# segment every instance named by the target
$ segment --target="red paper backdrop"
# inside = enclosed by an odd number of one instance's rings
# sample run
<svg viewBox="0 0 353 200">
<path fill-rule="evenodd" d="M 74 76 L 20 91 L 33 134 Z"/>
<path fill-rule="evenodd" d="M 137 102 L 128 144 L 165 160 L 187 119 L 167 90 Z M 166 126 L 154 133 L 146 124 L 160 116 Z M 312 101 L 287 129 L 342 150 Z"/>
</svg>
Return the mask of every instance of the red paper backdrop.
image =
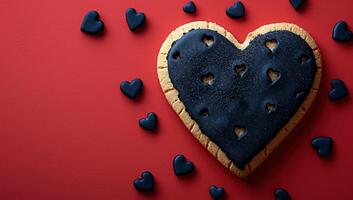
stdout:
<svg viewBox="0 0 353 200">
<path fill-rule="evenodd" d="M 350 98 L 338 103 L 330 102 L 327 97 L 330 80 L 336 78 L 344 80 L 348 88 L 353 88 L 353 45 L 337 43 L 331 39 L 331 30 L 336 21 L 345 20 L 353 30 L 353 0 L 328 1 L 309 0 L 305 8 L 297 13 L 291 6 L 288 0 L 265 1 L 245 0 L 246 18 L 239 20 L 230 19 L 225 14 L 226 7 L 232 4 L 232 0 L 195 0 L 197 7 L 197 16 L 185 14 L 182 10 L 183 0 L 127 0 L 91 0 L 87 1 L 71 0 L 50 1 L 40 0 L 1 0 L 0 7 L 1 28 L 0 37 L 0 200 L 50 200 L 63 199 L 67 200 L 154 199 L 167 200 L 194 199 L 209 199 L 208 188 L 212 183 L 226 188 L 227 199 L 272 200 L 275 187 L 285 187 L 294 199 L 311 200 L 353 199 L 353 158 L 352 129 L 353 105 Z M 316 39 L 323 56 L 324 72 L 321 90 L 310 112 L 280 147 L 258 170 L 245 180 L 238 179 L 216 161 L 191 135 L 168 104 L 160 88 L 156 72 L 156 59 L 160 46 L 171 31 L 182 24 L 197 20 L 206 20 L 215 22 L 229 30 L 240 41 L 244 40 L 247 33 L 264 24 L 275 22 L 292 22 L 304 28 Z M 92 9 L 98 10 L 106 26 L 106 33 L 98 38 L 85 35 L 79 30 L 83 14 Z M 318 135 L 332 136 L 334 140 L 333 156 L 329 159 L 320 159 L 310 146 L 311 138 Z M 172 157 L 181 152 L 197 166 L 195 174 L 186 178 L 178 178 L 172 172 Z M 125 21 L 124 12 L 129 6 L 146 13 L 147 21 L 145 29 L 135 34 L 129 31 Z M 149 170 L 156 176 L 156 193 L 147 195 L 136 192 L 131 183 L 144 170 Z M 145 85 L 141 98 L 137 101 L 130 100 L 121 94 L 118 87 L 121 81 L 130 79 L 140 77 Z M 160 116 L 159 131 L 154 134 L 147 133 L 138 126 L 137 121 L 149 111 L 154 111 Z"/>
</svg>

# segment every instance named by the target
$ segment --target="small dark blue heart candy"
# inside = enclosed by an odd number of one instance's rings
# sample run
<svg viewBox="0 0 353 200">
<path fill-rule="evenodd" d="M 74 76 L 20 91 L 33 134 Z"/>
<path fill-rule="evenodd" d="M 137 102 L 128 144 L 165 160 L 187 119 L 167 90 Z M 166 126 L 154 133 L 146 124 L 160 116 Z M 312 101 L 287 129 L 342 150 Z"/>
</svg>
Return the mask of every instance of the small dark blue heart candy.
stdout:
<svg viewBox="0 0 353 200">
<path fill-rule="evenodd" d="M 291 5 L 297 10 L 298 9 L 304 4 L 305 0 L 290 0 Z"/>
<path fill-rule="evenodd" d="M 128 8 L 126 11 L 125 15 L 127 23 L 129 28 L 132 32 L 143 26 L 145 22 L 145 14 L 141 12 L 135 12 L 137 11 L 133 8 Z"/>
<path fill-rule="evenodd" d="M 98 12 L 93 10 L 94 11 L 89 11 L 84 17 L 81 26 L 81 31 L 90 34 L 97 34 L 103 30 L 104 29 L 104 25 L 103 21 L 100 20 L 100 17 Z"/>
<path fill-rule="evenodd" d="M 224 193 L 224 188 L 215 186 L 213 185 L 211 185 L 209 189 L 209 193 L 210 193 L 212 199 L 215 200 L 219 200 L 223 197 L 225 192 Z"/>
<path fill-rule="evenodd" d="M 147 171 L 145 171 L 141 174 L 141 178 L 138 178 L 134 180 L 133 184 L 136 189 L 143 192 L 152 191 L 154 189 L 154 185 L 155 181 L 153 176 L 151 172 Z"/>
<path fill-rule="evenodd" d="M 332 145 L 332 138 L 328 137 L 323 137 L 319 136 L 321 137 L 316 137 L 312 139 L 311 144 L 312 147 L 316 150 L 318 155 L 321 157 L 325 157 L 329 155 L 331 151 Z"/>
<path fill-rule="evenodd" d="M 158 118 L 156 114 L 152 112 L 151 112 L 149 113 L 148 113 L 146 118 L 143 118 L 139 120 L 139 125 L 144 129 L 152 131 L 156 130 L 157 126 Z"/>
<path fill-rule="evenodd" d="M 127 81 L 123 81 L 120 85 L 120 89 L 123 94 L 130 98 L 134 98 L 138 96 L 140 94 L 143 87 L 143 83 L 141 79 L 134 79 L 130 82 Z"/>
<path fill-rule="evenodd" d="M 348 26 L 345 21 L 340 21 L 336 23 L 333 29 L 332 36 L 333 39 L 340 42 L 346 42 L 350 41 L 353 37 L 353 34 L 351 30 L 349 30 Z"/>
<path fill-rule="evenodd" d="M 329 98 L 334 101 L 337 101 L 343 98 L 348 95 L 348 91 L 346 86 L 342 80 L 336 79 L 331 81 L 331 89 L 328 94 Z"/>
<path fill-rule="evenodd" d="M 196 6 L 194 2 L 192 1 L 189 2 L 183 6 L 183 11 L 187 13 L 192 14 L 196 12 Z"/>
<path fill-rule="evenodd" d="M 191 162 L 186 160 L 184 155 L 176 155 L 173 161 L 173 167 L 175 175 L 183 175 L 191 173 L 194 169 L 194 164 Z"/>
<path fill-rule="evenodd" d="M 276 199 L 277 200 L 291 200 L 289 193 L 284 189 L 283 188 L 279 188 L 275 191 L 274 195 Z"/>
<path fill-rule="evenodd" d="M 235 3 L 234 6 L 231 6 L 227 8 L 226 13 L 229 17 L 234 18 L 240 18 L 244 16 L 245 12 L 244 5 L 243 6 L 242 2 L 239 1 Z"/>
</svg>

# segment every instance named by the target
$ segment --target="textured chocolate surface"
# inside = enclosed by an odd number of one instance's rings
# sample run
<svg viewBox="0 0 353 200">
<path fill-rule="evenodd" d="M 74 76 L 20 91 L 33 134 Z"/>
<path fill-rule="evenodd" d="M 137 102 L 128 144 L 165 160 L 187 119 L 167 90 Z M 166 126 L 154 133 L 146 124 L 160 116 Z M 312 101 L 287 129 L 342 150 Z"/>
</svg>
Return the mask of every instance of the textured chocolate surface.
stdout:
<svg viewBox="0 0 353 200">
<path fill-rule="evenodd" d="M 168 72 L 173 85 L 179 92 L 179 98 L 184 103 L 186 110 L 199 126 L 202 132 L 221 148 L 240 170 L 274 138 L 279 131 L 291 118 L 305 99 L 311 89 L 317 68 L 312 50 L 304 40 L 294 33 L 287 31 L 275 31 L 260 35 L 251 41 L 249 45 L 243 50 L 238 49 L 232 42 L 216 32 L 208 29 L 199 29 L 188 32 L 173 44 L 168 54 Z M 276 41 L 276 47 L 272 50 L 265 45 L 267 41 Z M 242 130 L 241 134 L 235 133 L 235 129 Z M 276 74 L 274 79 L 270 74 Z"/>
</svg>

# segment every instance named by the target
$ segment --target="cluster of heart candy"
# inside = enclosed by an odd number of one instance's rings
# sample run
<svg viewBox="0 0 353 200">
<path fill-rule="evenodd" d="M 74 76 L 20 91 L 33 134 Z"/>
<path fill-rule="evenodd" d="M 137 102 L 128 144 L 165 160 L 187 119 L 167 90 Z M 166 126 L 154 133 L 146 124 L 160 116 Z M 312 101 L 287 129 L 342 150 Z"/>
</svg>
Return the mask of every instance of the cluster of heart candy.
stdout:
<svg viewBox="0 0 353 200">
<path fill-rule="evenodd" d="M 96 35 L 100 33 L 104 30 L 104 24 L 97 11 L 89 11 L 84 17 L 81 27 L 81 31 L 88 34 Z M 143 87 L 143 83 L 141 79 L 136 78 L 130 82 L 128 81 L 123 81 L 120 85 L 120 89 L 123 94 L 131 99 L 135 99 L 141 92 Z M 132 8 L 127 8 L 125 15 L 129 29 L 133 32 L 135 31 L 144 25 L 146 18 L 144 13 L 138 12 Z M 191 161 L 187 161 L 184 155 L 178 155 L 174 157 L 173 164 L 174 173 L 177 176 L 185 175 L 191 173 L 194 169 L 194 165 Z M 339 21 L 335 25 L 332 32 L 332 38 L 337 41 L 342 42 L 348 42 L 353 39 L 353 34 L 349 29 L 347 24 L 343 21 Z M 314 137 L 311 142 L 312 147 L 316 149 L 318 156 L 325 157 L 329 155 L 332 147 L 332 139 L 329 137 Z M 141 177 L 134 180 L 133 184 L 136 189 L 144 192 L 153 190 L 155 181 L 151 172 L 146 171 L 141 173 Z M 328 96 L 332 101 L 338 101 L 348 95 L 348 91 L 343 81 L 338 79 L 336 79 L 331 81 L 331 90 L 329 91 Z M 146 130 L 152 131 L 156 130 L 158 118 L 156 114 L 152 112 L 149 112 L 146 117 L 139 120 L 140 127 Z M 237 0 L 234 5 L 227 7 L 226 12 L 227 16 L 235 19 L 244 17 L 245 9 L 243 3 Z M 209 192 L 213 200 L 221 199 L 225 193 L 224 188 L 210 185 Z M 278 188 L 274 194 L 277 200 L 285 200 L 290 199 L 288 192 L 282 188 Z M 196 13 L 196 6 L 194 2 L 191 1 L 186 4 L 183 7 L 184 12 L 191 14 Z M 289 0 L 292 6 L 297 10 L 301 8 L 305 2 L 305 0 Z"/>
</svg>

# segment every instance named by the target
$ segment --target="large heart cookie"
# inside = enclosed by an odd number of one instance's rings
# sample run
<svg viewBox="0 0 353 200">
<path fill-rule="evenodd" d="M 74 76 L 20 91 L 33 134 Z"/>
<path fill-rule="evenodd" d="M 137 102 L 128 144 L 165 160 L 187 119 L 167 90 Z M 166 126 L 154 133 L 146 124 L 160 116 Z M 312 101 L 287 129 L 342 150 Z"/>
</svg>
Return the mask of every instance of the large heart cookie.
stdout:
<svg viewBox="0 0 353 200">
<path fill-rule="evenodd" d="M 209 152 L 231 171 L 240 177 L 245 177 L 263 162 L 268 156 L 293 129 L 309 109 L 317 93 L 320 83 L 322 69 L 320 55 L 318 48 L 311 36 L 301 28 L 293 24 L 283 23 L 271 24 L 263 26 L 253 32 L 249 33 L 244 43 L 239 43 L 229 32 L 214 23 L 204 22 L 193 22 L 182 26 L 170 33 L 162 46 L 158 56 L 157 70 L 161 86 L 168 101 L 190 131 Z"/>
</svg>

